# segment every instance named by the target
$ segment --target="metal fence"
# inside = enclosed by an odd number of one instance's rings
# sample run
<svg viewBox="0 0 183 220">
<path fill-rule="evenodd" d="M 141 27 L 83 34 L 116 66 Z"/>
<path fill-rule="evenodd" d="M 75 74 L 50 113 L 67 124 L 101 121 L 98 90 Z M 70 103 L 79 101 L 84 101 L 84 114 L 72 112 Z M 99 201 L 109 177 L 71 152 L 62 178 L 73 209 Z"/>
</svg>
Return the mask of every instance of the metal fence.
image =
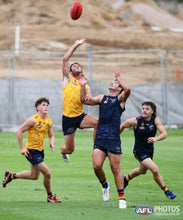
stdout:
<svg viewBox="0 0 183 220">
<path fill-rule="evenodd" d="M 154 101 L 158 107 L 158 112 L 163 123 L 168 125 L 175 124 L 183 124 L 182 109 L 182 94 L 183 76 L 182 72 L 183 68 L 183 51 L 168 50 L 164 50 L 160 48 L 144 50 L 94 50 L 90 48 L 86 51 L 75 52 L 71 60 L 79 62 L 83 65 L 85 74 L 87 75 L 93 95 L 108 92 L 108 83 L 113 79 L 112 68 L 118 66 L 123 77 L 133 89 L 127 105 L 127 110 L 125 114 L 125 118 L 136 116 L 136 114 L 140 114 L 141 102 L 148 99 Z M 65 52 L 37 51 L 0 51 L 0 68 L 1 102 L 0 106 L 2 111 L 0 118 L 0 128 L 11 128 L 19 126 L 27 117 L 34 113 L 34 102 L 41 96 L 46 96 L 51 99 L 50 114 L 56 128 L 61 128 L 62 100 L 62 93 L 61 89 L 62 81 L 62 58 Z M 91 107 L 85 107 L 87 112 L 98 116 L 97 108 Z"/>
<path fill-rule="evenodd" d="M 167 125 L 171 124 L 171 118 L 170 114 L 172 117 L 178 117 L 180 113 L 180 121 L 176 123 L 181 124 L 182 124 L 183 112 L 182 107 L 183 95 L 183 50 L 172 50 L 166 49 L 165 52 L 165 71 L 163 83 L 164 85 L 164 90 L 162 91 L 164 95 L 164 103 L 164 120 Z M 172 114 L 171 114 L 170 109 L 170 108 L 174 107 Z M 175 90 L 175 94 L 171 91 Z M 173 80 L 174 84 L 171 83 Z M 175 95 L 173 96 L 172 97 L 172 93 Z M 179 99 L 179 102 L 175 102 L 178 101 Z"/>
</svg>

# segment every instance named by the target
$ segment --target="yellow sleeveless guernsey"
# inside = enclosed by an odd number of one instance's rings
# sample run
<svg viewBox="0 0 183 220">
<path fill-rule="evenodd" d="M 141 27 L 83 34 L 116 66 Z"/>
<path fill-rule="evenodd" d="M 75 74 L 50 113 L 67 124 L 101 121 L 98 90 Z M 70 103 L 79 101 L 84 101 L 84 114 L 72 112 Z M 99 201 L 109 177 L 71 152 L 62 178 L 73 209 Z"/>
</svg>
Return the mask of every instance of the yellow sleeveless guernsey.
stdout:
<svg viewBox="0 0 183 220">
<path fill-rule="evenodd" d="M 44 149 L 44 143 L 45 137 L 48 132 L 49 129 L 52 124 L 52 122 L 50 118 L 48 116 L 44 119 L 42 119 L 38 113 L 34 115 L 31 117 L 35 119 L 35 125 L 31 128 L 28 131 L 27 141 L 25 147 L 27 149 L 35 149 L 41 151 Z"/>
<path fill-rule="evenodd" d="M 73 77 L 72 77 L 67 85 L 62 88 L 63 94 L 63 115 L 69 117 L 76 117 L 80 115 L 84 112 L 83 107 L 83 105 L 80 100 L 80 94 L 81 86 L 78 80 Z M 87 86 L 86 84 L 85 89 L 88 90 L 88 85 Z"/>
</svg>

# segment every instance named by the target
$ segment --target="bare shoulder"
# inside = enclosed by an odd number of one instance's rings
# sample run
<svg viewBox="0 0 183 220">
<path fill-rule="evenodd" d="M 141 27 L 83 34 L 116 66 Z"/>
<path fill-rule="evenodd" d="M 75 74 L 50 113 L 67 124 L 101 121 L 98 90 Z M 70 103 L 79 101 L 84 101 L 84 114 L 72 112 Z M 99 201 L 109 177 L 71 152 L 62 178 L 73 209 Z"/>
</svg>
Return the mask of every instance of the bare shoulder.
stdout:
<svg viewBox="0 0 183 220">
<path fill-rule="evenodd" d="M 25 124 L 32 126 L 34 126 L 35 122 L 35 119 L 33 117 L 29 117 L 25 122 Z"/>
<path fill-rule="evenodd" d="M 131 117 L 133 118 L 128 119 L 128 121 L 132 126 L 136 126 L 137 124 L 137 119 L 135 117 Z"/>
<path fill-rule="evenodd" d="M 162 124 L 161 120 L 157 117 L 155 117 L 155 124 L 158 125 Z"/>
<path fill-rule="evenodd" d="M 165 129 L 165 128 L 162 122 L 161 121 L 157 116 L 155 119 L 155 124 L 158 129 Z"/>
<path fill-rule="evenodd" d="M 99 95 L 93 98 L 95 98 L 100 104 L 102 100 L 104 96 L 105 95 Z"/>
<path fill-rule="evenodd" d="M 28 130 L 34 126 L 35 124 L 35 119 L 32 117 L 29 118 L 21 125 L 17 131 L 18 132 L 24 132 Z"/>
</svg>

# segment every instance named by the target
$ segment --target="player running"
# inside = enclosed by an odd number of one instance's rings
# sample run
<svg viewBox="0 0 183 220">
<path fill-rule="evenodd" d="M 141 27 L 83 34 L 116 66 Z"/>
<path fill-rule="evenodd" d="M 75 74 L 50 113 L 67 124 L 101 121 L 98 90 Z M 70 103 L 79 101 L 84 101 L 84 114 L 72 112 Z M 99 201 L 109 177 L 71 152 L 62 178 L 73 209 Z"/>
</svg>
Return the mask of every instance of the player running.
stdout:
<svg viewBox="0 0 183 220">
<path fill-rule="evenodd" d="M 3 188 L 10 182 L 15 179 L 22 179 L 37 180 L 41 172 L 43 176 L 43 184 L 46 190 L 47 194 L 47 202 L 60 203 L 61 201 L 57 199 L 55 195 L 53 195 L 51 188 L 51 175 L 50 171 L 48 167 L 44 162 L 44 141 L 46 134 L 48 134 L 49 140 L 50 150 L 54 152 L 54 143 L 55 141 L 52 127 L 52 123 L 51 119 L 47 116 L 49 101 L 48 99 L 43 97 L 39 99 L 35 102 L 35 106 L 38 113 L 27 119 L 20 127 L 17 132 L 17 136 L 20 147 L 21 153 L 30 163 L 30 171 L 23 171 L 16 173 L 9 171 L 5 171 L 5 176 L 3 182 Z M 24 147 L 23 140 L 23 132 L 27 131 L 28 133 L 27 141 Z"/>
<path fill-rule="evenodd" d="M 169 199 L 173 199 L 177 196 L 167 188 L 162 177 L 159 172 L 158 166 L 153 162 L 154 144 L 157 141 L 163 140 L 167 137 L 167 133 L 165 128 L 162 124 L 156 113 L 156 106 L 153 102 L 147 101 L 142 103 L 142 115 L 136 118 L 132 118 L 127 120 L 123 123 L 122 123 L 120 127 L 120 131 L 123 132 L 124 129 L 127 128 L 133 127 L 134 129 L 135 143 L 133 152 L 136 159 L 140 162 L 140 166 L 132 170 L 127 176 L 123 176 L 124 180 L 124 189 L 128 184 L 130 180 L 142 174 L 145 174 L 149 169 L 152 173 L 155 181 L 161 188 L 165 194 Z M 156 135 L 155 137 L 157 129 L 158 129 L 160 133 L 157 137 Z"/>
</svg>

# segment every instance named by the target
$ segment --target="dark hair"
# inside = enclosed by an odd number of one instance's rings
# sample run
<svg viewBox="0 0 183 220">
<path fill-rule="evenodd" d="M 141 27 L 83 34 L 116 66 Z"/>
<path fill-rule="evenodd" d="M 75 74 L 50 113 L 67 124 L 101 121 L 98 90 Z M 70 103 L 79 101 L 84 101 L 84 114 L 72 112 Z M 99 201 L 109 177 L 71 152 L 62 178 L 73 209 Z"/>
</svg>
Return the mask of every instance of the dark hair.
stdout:
<svg viewBox="0 0 183 220">
<path fill-rule="evenodd" d="M 42 97 L 38 99 L 35 103 L 35 107 L 37 110 L 37 106 L 41 104 L 43 102 L 45 102 L 49 105 L 50 104 L 49 99 L 45 97 Z"/>
<path fill-rule="evenodd" d="M 142 103 L 142 107 L 143 105 L 147 105 L 151 107 L 153 111 L 152 117 L 156 118 L 155 117 L 157 116 L 156 107 L 156 106 L 153 102 L 149 101 L 146 101 Z"/>
<path fill-rule="evenodd" d="M 71 64 L 70 67 L 70 72 L 72 72 L 72 66 L 75 64 L 79 65 L 81 68 L 81 73 L 83 70 L 82 64 L 81 66 L 79 63 L 75 62 Z"/>
</svg>

